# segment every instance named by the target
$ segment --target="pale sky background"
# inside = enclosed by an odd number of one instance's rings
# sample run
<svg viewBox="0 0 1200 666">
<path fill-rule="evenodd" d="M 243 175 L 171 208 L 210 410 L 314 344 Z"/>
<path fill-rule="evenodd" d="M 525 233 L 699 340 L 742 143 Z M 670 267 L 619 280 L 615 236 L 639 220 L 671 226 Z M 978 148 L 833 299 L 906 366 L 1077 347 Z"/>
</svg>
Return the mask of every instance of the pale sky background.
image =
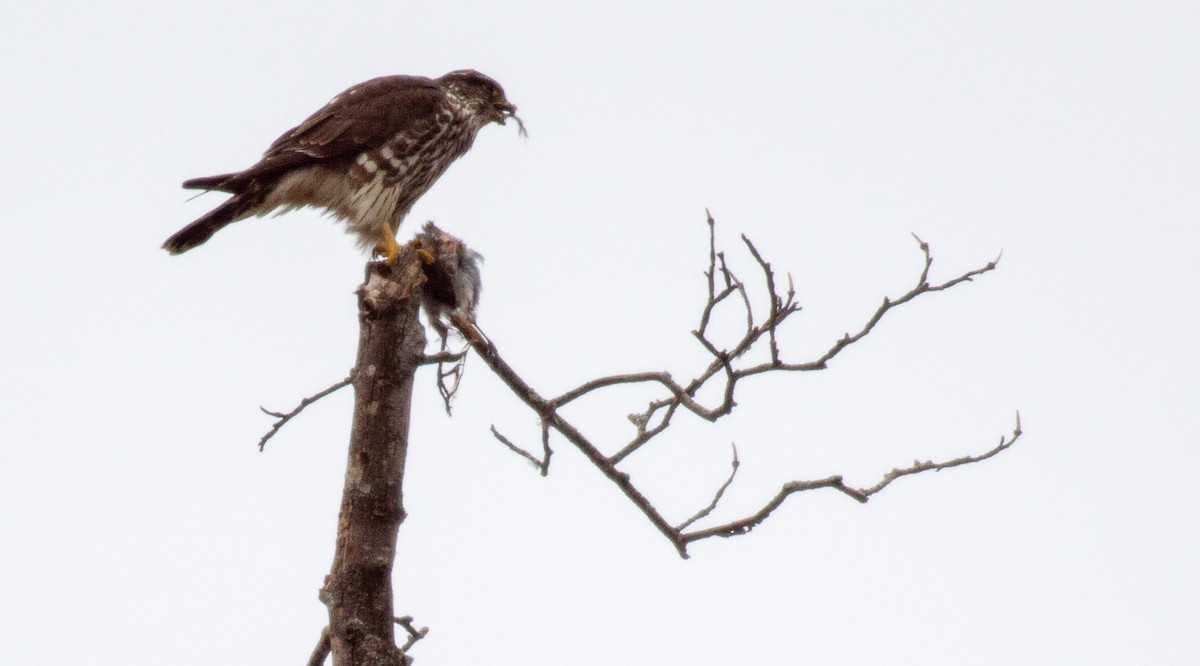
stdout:
<svg viewBox="0 0 1200 666">
<path fill-rule="evenodd" d="M 707 207 L 734 268 L 753 284 L 756 268 L 738 245 L 746 232 L 781 272 L 792 272 L 804 308 L 783 341 L 800 361 L 864 322 L 883 296 L 904 293 L 921 268 L 913 231 L 933 245 L 937 280 L 1004 256 L 997 272 L 898 310 L 824 372 L 746 382 L 735 415 L 713 427 L 686 420 L 627 468 L 673 520 L 702 507 L 727 473 L 729 442 L 738 444 L 743 468 L 717 518 L 728 520 L 755 510 L 786 481 L 838 474 L 868 486 L 894 466 L 984 451 L 1010 430 L 1018 408 L 1028 434 L 1010 451 L 981 465 L 899 481 L 864 507 L 830 491 L 797 496 L 750 536 L 696 543 L 687 562 L 565 441 L 546 480 L 490 437 L 493 422 L 513 439 L 536 446 L 536 420 L 475 358 L 450 419 L 441 411 L 429 370 L 419 376 L 395 584 L 398 610 L 432 630 L 413 652 L 418 664 L 640 665 L 1189 663 L 1200 653 L 1199 353 L 1200 4 L 1192 2 L 428 2 L 20 2 L 6 6 L 0 24 L 0 187 L 4 237 L 0 247 L 0 661 L 16 664 L 303 664 L 327 618 L 316 594 L 331 562 L 350 416 L 348 390 L 313 406 L 259 454 L 255 443 L 271 422 L 257 407 L 285 408 L 346 375 L 358 342 L 354 295 L 364 264 L 348 235 L 312 211 L 238 223 L 182 258 L 159 250 L 163 238 L 221 201 L 179 189 L 182 179 L 247 167 L 272 140 L 347 86 L 378 75 L 476 68 L 498 79 L 521 109 L 531 137 L 493 125 L 414 209 L 400 237 L 432 218 L 486 255 L 480 323 L 516 368 L 546 395 L 608 372 L 668 369 L 684 377 L 704 361 L 691 335 L 703 296 Z M 624 391 L 574 414 L 601 442 L 619 442 L 646 396 Z"/>
</svg>

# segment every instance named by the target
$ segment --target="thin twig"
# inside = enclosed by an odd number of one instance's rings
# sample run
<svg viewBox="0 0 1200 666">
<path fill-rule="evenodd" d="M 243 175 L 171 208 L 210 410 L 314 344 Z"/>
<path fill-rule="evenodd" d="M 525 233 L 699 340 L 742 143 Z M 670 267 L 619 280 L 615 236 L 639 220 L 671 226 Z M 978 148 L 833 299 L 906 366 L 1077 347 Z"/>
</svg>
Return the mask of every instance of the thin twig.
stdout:
<svg viewBox="0 0 1200 666">
<path fill-rule="evenodd" d="M 834 488 L 860 501 L 865 501 L 861 494 L 845 485 L 840 474 L 823 479 L 812 481 L 794 481 L 785 483 L 777 495 L 758 511 L 748 517 L 718 526 L 692 532 L 681 535 L 682 540 L 686 543 L 714 536 L 728 537 L 746 534 L 763 522 L 791 495 L 795 493 L 820 488 Z"/>
<path fill-rule="evenodd" d="M 730 473 L 728 477 L 715 493 L 709 505 L 698 512 L 675 528 L 680 533 L 689 526 L 697 521 L 706 517 L 715 509 L 722 498 L 725 492 L 734 480 L 739 466 L 736 445 L 732 445 L 733 454 Z"/>
<path fill-rule="evenodd" d="M 437 387 L 445 408 L 447 416 L 452 416 L 452 402 L 457 392 L 464 374 L 468 347 L 459 352 L 453 353 L 448 353 L 444 350 L 435 356 L 439 358 L 437 362 Z M 449 370 L 445 370 L 445 363 L 453 361 L 453 364 Z M 452 378 L 453 382 L 447 383 L 447 378 Z"/>
<path fill-rule="evenodd" d="M 781 490 L 758 511 L 744 518 L 717 526 L 682 534 L 681 539 L 686 543 L 715 536 L 726 538 L 746 534 L 762 523 L 791 495 L 800 492 L 822 488 L 833 488 L 863 504 L 898 478 L 931 470 L 935 471 L 982 461 L 992 457 L 1012 446 L 1022 435 L 1019 412 L 1014 429 L 1008 438 L 1001 438 L 999 444 L 982 454 L 975 456 L 966 456 L 939 463 L 915 461 L 912 466 L 901 469 L 894 469 L 885 476 L 881 482 L 868 488 L 855 488 L 846 485 L 840 475 L 813 481 L 794 481 L 783 484 Z"/>
<path fill-rule="evenodd" d="M 550 429 L 551 425 L 547 420 L 543 419 L 541 424 L 542 436 L 543 457 L 541 461 L 541 472 L 542 476 L 547 476 L 549 471 L 549 465 L 553 451 L 550 445 Z"/>
<path fill-rule="evenodd" d="M 495 438 L 503 444 L 510 450 L 527 460 L 540 470 L 544 477 L 547 472 L 549 456 L 549 450 L 548 443 L 544 443 L 544 450 L 546 452 L 544 460 L 539 460 L 527 451 L 514 444 L 506 437 L 498 431 L 493 424 L 490 429 Z"/>
<path fill-rule="evenodd" d="M 466 355 L 466 349 L 458 352 L 442 351 L 432 354 L 425 355 L 420 362 L 420 365 L 440 364 L 447 362 L 456 362 L 462 360 Z"/>
<path fill-rule="evenodd" d="M 702 311 L 698 330 L 702 332 L 706 330 L 713 305 L 716 301 L 715 280 L 716 259 L 715 238 L 715 222 L 710 212 L 706 208 L 706 219 L 709 229 L 709 267 L 704 273 L 707 283 L 707 305 Z"/>
<path fill-rule="evenodd" d="M 1018 410 L 1014 429 L 1007 439 L 1003 437 L 997 446 L 982 454 L 975 456 L 964 456 L 940 463 L 934 463 L 930 461 L 914 461 L 913 465 L 902 469 L 894 469 L 883 477 L 881 481 L 875 485 L 862 490 L 863 494 L 868 497 L 877 493 L 899 478 L 931 470 L 938 471 L 967 464 L 977 463 L 989 459 L 1010 447 L 1023 433 L 1019 411 Z"/>
<path fill-rule="evenodd" d="M 408 638 L 404 644 L 399 648 L 399 652 L 404 658 L 406 664 L 411 662 L 411 658 L 407 656 L 408 650 L 412 648 L 414 644 L 425 637 L 429 631 L 428 627 L 423 627 L 417 630 L 412 623 L 413 619 L 411 616 L 395 617 L 395 622 L 404 628 L 408 634 Z"/>
<path fill-rule="evenodd" d="M 260 410 L 266 414 L 277 419 L 267 433 L 263 435 L 259 442 L 260 452 L 264 450 L 265 444 L 289 421 L 311 404 L 351 384 L 352 380 L 352 375 L 311 396 L 302 399 L 298 406 L 288 413 L 274 412 L 260 406 Z"/>
<path fill-rule="evenodd" d="M 770 264 L 765 261 L 755 246 L 746 235 L 742 234 L 741 238 L 748 248 L 751 254 L 764 272 L 770 307 L 770 311 L 767 322 L 769 337 L 769 344 L 771 361 L 773 365 L 779 365 L 779 351 L 775 335 L 775 329 L 779 319 L 779 310 L 782 302 L 776 291 L 773 271 Z"/>
<path fill-rule="evenodd" d="M 326 660 L 331 650 L 331 639 L 329 626 L 325 626 L 322 630 L 317 644 L 311 654 L 306 666 L 322 666 Z"/>
</svg>

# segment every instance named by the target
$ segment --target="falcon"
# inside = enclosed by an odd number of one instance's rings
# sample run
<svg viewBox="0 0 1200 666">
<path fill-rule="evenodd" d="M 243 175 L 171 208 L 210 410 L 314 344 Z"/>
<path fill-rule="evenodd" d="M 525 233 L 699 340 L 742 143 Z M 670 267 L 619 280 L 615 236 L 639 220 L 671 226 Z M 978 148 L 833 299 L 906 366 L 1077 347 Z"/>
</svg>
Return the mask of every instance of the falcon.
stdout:
<svg viewBox="0 0 1200 666">
<path fill-rule="evenodd" d="M 523 136 L 525 127 L 498 82 L 474 70 L 457 70 L 435 79 L 401 75 L 376 78 L 348 88 L 300 124 L 275 140 L 257 163 L 243 171 L 186 180 L 183 188 L 231 193 L 232 197 L 171 236 L 162 247 L 172 254 L 180 254 L 203 243 L 226 225 L 243 219 L 312 206 L 348 223 L 348 231 L 357 235 L 359 245 L 392 262 L 398 249 L 395 237 L 399 226 L 413 205 L 451 165 L 469 149 L 480 129 L 492 122 L 504 125 L 509 117 L 515 119 Z"/>
</svg>

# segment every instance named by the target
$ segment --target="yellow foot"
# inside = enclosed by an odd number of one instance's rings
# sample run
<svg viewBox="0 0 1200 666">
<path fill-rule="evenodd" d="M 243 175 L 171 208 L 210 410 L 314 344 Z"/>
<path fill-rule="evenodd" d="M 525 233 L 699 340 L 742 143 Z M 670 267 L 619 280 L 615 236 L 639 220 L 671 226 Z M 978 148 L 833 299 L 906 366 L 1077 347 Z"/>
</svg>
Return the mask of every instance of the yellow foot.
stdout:
<svg viewBox="0 0 1200 666">
<path fill-rule="evenodd" d="M 389 234 L 384 240 L 374 248 L 374 254 L 383 257 L 386 264 L 391 265 L 394 263 L 399 247 L 394 238 Z"/>
<path fill-rule="evenodd" d="M 382 222 L 379 226 L 379 230 L 381 238 L 374 250 L 375 254 L 383 257 L 387 265 L 392 265 L 396 258 L 399 248 L 395 238 L 394 231 L 390 223 Z"/>
<path fill-rule="evenodd" d="M 425 238 L 421 236 L 416 236 L 408 243 L 415 251 L 422 263 L 426 265 L 433 265 L 437 259 L 436 246 L 426 242 Z"/>
</svg>

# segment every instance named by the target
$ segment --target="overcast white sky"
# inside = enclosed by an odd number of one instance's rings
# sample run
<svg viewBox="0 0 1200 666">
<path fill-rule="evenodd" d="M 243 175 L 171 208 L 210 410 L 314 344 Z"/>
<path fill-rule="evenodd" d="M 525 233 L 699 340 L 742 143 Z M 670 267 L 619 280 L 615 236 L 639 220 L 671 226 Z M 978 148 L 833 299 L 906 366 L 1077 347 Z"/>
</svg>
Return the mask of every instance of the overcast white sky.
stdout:
<svg viewBox="0 0 1200 666">
<path fill-rule="evenodd" d="M 397 609 L 432 631 L 413 653 L 421 666 L 440 664 L 1184 663 L 1200 652 L 1200 582 L 1198 213 L 1200 209 L 1200 4 L 1185 2 L 624 2 L 172 2 L 19 2 L 6 8 L 0 29 L 0 195 L 4 238 L 0 250 L 0 652 L 12 664 L 302 664 L 326 619 L 316 595 L 331 560 L 350 414 L 348 391 L 315 405 L 258 454 L 255 444 L 270 423 L 257 406 L 281 409 L 345 376 L 356 347 L 355 290 L 364 261 L 342 230 L 310 211 L 236 224 L 182 258 L 158 249 L 165 237 L 221 200 L 216 194 L 189 201 L 181 180 L 249 166 L 272 140 L 347 86 L 377 75 L 476 68 L 502 81 L 530 129 L 525 143 L 511 126 L 485 128 L 475 146 L 415 207 L 401 237 L 433 218 L 486 255 L 481 323 L 515 367 L 547 395 L 607 372 L 668 369 L 683 376 L 704 360 L 690 335 L 703 295 L 707 206 L 734 267 L 749 279 L 756 269 L 737 245 L 743 231 L 796 284 L 804 310 L 783 340 L 798 361 L 861 325 L 883 296 L 904 293 L 921 268 L 911 231 L 932 243 L 937 280 L 985 263 L 1004 250 L 998 272 L 901 309 L 824 372 L 746 383 L 735 415 L 715 427 L 681 422 L 677 432 L 630 462 L 634 479 L 675 519 L 692 514 L 727 474 L 729 442 L 737 442 L 743 467 L 718 519 L 754 511 L 786 481 L 838 474 L 866 486 L 895 466 L 986 450 L 1008 431 L 1019 408 L 1028 434 L 1012 450 L 984 464 L 900 481 L 863 507 L 833 492 L 796 497 L 751 536 L 696 544 L 687 562 L 565 442 L 545 480 L 488 435 L 493 422 L 515 440 L 536 444 L 536 419 L 474 361 L 451 420 L 441 411 L 429 371 L 419 378 L 396 575 Z M 645 396 L 622 392 L 577 417 L 602 442 L 618 442 Z"/>
</svg>

